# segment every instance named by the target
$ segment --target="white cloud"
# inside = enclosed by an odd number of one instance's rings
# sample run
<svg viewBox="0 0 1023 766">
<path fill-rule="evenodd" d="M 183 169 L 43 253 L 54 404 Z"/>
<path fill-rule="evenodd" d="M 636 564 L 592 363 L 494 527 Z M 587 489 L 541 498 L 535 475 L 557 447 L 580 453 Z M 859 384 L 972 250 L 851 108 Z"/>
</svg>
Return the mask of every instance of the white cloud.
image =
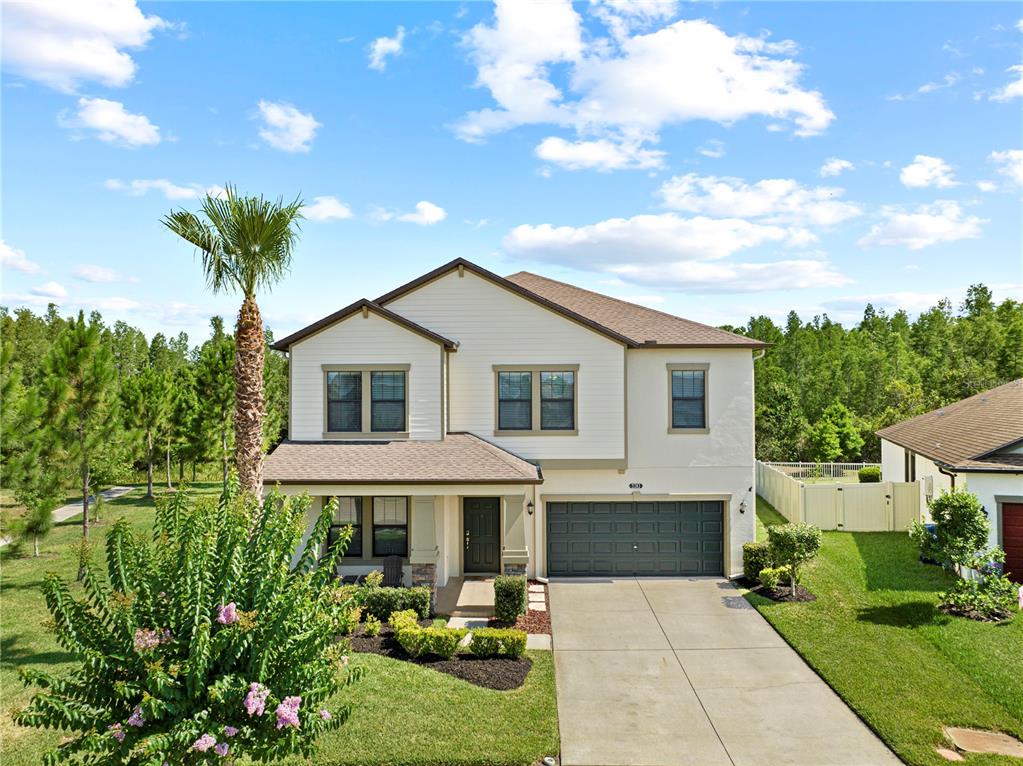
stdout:
<svg viewBox="0 0 1023 766">
<path fill-rule="evenodd" d="M 121 102 L 98 98 L 78 98 L 78 110 L 73 116 L 64 111 L 57 120 L 63 127 L 76 131 L 95 131 L 96 137 L 102 141 L 132 148 L 157 144 L 161 142 L 160 128 L 151 123 L 145 115 L 129 113 Z"/>
<path fill-rule="evenodd" d="M 125 181 L 111 177 L 104 182 L 104 187 L 112 191 L 123 191 L 132 196 L 143 196 L 150 191 L 160 192 L 167 200 L 179 200 L 194 199 L 207 194 L 214 196 L 220 196 L 224 191 L 222 187 L 216 185 L 207 187 L 200 184 L 191 183 L 183 185 L 177 184 L 166 179 L 137 179 Z"/>
<path fill-rule="evenodd" d="M 678 0 L 591 0 L 592 13 L 603 22 L 616 40 L 623 40 L 634 30 L 647 28 L 659 21 L 668 21 L 676 15 L 678 8 Z"/>
<path fill-rule="evenodd" d="M 924 95 L 941 90 L 947 89 L 952 87 L 959 83 L 964 78 L 957 72 L 950 72 L 943 77 L 941 81 L 932 81 L 923 84 L 910 94 L 895 94 L 886 98 L 890 101 L 903 101 L 912 99 L 918 95 Z"/>
<path fill-rule="evenodd" d="M 375 39 L 368 47 L 369 57 L 369 67 L 382 73 L 386 68 L 387 58 L 391 56 L 399 56 L 403 50 L 403 43 L 405 36 L 405 30 L 403 26 L 398 26 L 394 37 L 383 36 Z"/>
<path fill-rule="evenodd" d="M 31 293 L 34 295 L 47 298 L 60 299 L 67 297 L 67 290 L 59 283 L 54 281 L 50 281 L 31 289 Z"/>
<path fill-rule="evenodd" d="M 289 153 L 301 153 L 308 152 L 317 131 L 322 125 L 309 113 L 304 113 L 289 104 L 259 100 L 258 107 L 263 124 L 259 131 L 259 135 L 269 146 Z"/>
<path fill-rule="evenodd" d="M 638 143 L 619 143 L 604 139 L 571 142 L 559 137 L 547 137 L 534 149 L 537 157 L 569 170 L 592 169 L 603 171 L 626 169 L 646 169 L 663 167 L 664 152 L 641 148 Z"/>
<path fill-rule="evenodd" d="M 110 283 L 125 282 L 134 283 L 139 281 L 138 278 L 125 276 L 110 268 L 93 264 L 82 264 L 73 270 L 73 276 L 80 280 L 92 283 Z"/>
<path fill-rule="evenodd" d="M 725 156 L 726 150 L 724 142 L 718 139 L 710 139 L 702 146 L 696 150 L 702 155 L 711 158 L 720 158 Z"/>
<path fill-rule="evenodd" d="M 1015 65 L 1005 71 L 1016 74 L 1016 79 L 1011 81 L 988 97 L 991 101 L 1004 102 L 1017 98 L 1023 97 L 1023 65 Z"/>
<path fill-rule="evenodd" d="M 861 215 L 862 211 L 858 205 L 839 200 L 844 190 L 833 187 L 806 187 L 791 179 L 763 179 L 751 185 L 739 178 L 696 175 L 692 173 L 668 179 L 658 191 L 666 208 L 717 216 L 743 218 L 760 218 L 769 223 L 796 224 L 819 226 L 831 226 Z"/>
<path fill-rule="evenodd" d="M 349 206 L 332 196 L 316 196 L 312 203 L 303 206 L 302 213 L 307 219 L 318 222 L 325 222 L 335 220 L 342 220 L 352 218 L 353 214 Z"/>
<path fill-rule="evenodd" d="M 25 273 L 34 273 L 40 270 L 40 265 L 27 258 L 23 250 L 14 248 L 2 240 L 0 240 L 0 266 L 5 269 L 8 269 Z"/>
<path fill-rule="evenodd" d="M 976 186 L 979 191 L 986 193 L 994 192 L 998 189 L 998 185 L 992 181 L 984 180 L 976 182 Z"/>
<path fill-rule="evenodd" d="M 651 266 L 633 264 L 622 266 L 615 271 L 622 279 L 642 285 L 673 288 L 689 292 L 722 293 L 804 289 L 840 286 L 852 281 L 828 261 L 809 259 L 793 259 L 770 262 L 740 263 L 718 262 L 685 262 Z"/>
<path fill-rule="evenodd" d="M 1016 185 L 1023 187 L 1023 150 L 1006 150 L 1004 151 L 995 151 L 990 154 L 988 159 L 996 164 L 996 171 L 1007 177 Z"/>
<path fill-rule="evenodd" d="M 397 220 L 424 226 L 433 225 L 442 221 L 446 218 L 447 214 L 443 208 L 431 202 L 425 200 L 417 202 L 415 212 L 398 215 L 396 216 Z"/>
<path fill-rule="evenodd" d="M 800 87 L 804 67 L 792 59 L 796 46 L 788 40 L 777 43 L 742 35 L 731 36 L 705 20 L 681 20 L 650 32 L 632 32 L 636 26 L 648 26 L 672 16 L 656 3 L 644 3 L 642 13 L 623 3 L 599 3 L 595 12 L 611 29 L 613 38 L 584 38 L 580 17 L 568 1 L 533 3 L 497 0 L 494 25 L 478 24 L 463 39 L 477 70 L 477 85 L 488 89 L 497 105 L 468 113 L 456 127 L 457 134 L 465 141 L 479 141 L 493 133 L 527 124 L 551 124 L 573 129 L 585 146 L 602 139 L 636 148 L 656 140 L 663 126 L 702 118 L 727 125 L 752 116 L 770 117 L 778 128 L 788 122 L 799 136 L 821 133 L 834 118 L 819 92 Z M 566 86 L 556 85 L 551 67 L 567 64 Z"/>
<path fill-rule="evenodd" d="M 30 2 L 5 3 L 3 9 L 3 61 L 6 69 L 64 92 L 73 92 L 82 82 L 97 82 L 110 87 L 124 87 L 134 79 L 137 64 L 124 49 L 142 49 L 151 38 L 154 30 L 173 26 L 156 15 L 144 15 L 133 0 L 34 0 Z"/>
<path fill-rule="evenodd" d="M 835 177 L 846 171 L 850 171 L 855 169 L 854 164 L 848 160 L 837 158 L 828 158 L 820 168 L 819 173 L 822 177 Z"/>
<path fill-rule="evenodd" d="M 980 238 L 981 228 L 987 221 L 975 216 L 964 216 L 958 202 L 943 200 L 930 205 L 922 205 L 914 212 L 907 212 L 893 206 L 882 210 L 883 221 L 872 228 L 870 232 L 859 240 L 858 244 L 863 247 L 890 246 L 918 250 L 940 243 Z"/>
<path fill-rule="evenodd" d="M 901 169 L 900 179 L 904 186 L 912 188 L 932 187 L 941 188 L 950 188 L 958 185 L 953 176 L 952 168 L 942 158 L 919 154 L 914 157 L 913 162 Z"/>
</svg>

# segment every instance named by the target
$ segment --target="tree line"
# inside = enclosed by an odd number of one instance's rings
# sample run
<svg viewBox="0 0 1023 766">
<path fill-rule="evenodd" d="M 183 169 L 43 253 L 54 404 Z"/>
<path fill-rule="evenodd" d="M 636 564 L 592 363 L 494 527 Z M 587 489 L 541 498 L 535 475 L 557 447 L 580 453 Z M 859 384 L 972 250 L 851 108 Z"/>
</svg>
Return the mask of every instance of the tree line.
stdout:
<svg viewBox="0 0 1023 766">
<path fill-rule="evenodd" d="M 758 459 L 782 461 L 879 461 L 880 443 L 875 430 L 959 400 L 1023 376 L 1023 303 L 1008 298 L 996 304 L 990 288 L 978 283 L 969 288 L 959 308 L 945 298 L 912 321 L 903 309 L 889 315 L 868 304 L 859 323 L 848 328 L 824 315 L 804 322 L 792 311 L 782 327 L 763 315 L 751 318 L 745 326 L 725 328 L 772 344 L 755 364 L 756 451 Z"/>
</svg>

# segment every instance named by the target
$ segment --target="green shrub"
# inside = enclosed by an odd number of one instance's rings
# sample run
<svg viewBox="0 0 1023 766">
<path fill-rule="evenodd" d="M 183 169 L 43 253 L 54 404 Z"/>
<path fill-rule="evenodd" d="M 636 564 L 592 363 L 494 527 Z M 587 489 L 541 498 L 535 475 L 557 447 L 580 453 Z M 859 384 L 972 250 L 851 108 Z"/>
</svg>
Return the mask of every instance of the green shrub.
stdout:
<svg viewBox="0 0 1023 766">
<path fill-rule="evenodd" d="M 395 611 L 389 615 L 388 622 L 395 632 L 408 627 L 418 627 L 418 614 L 413 610 Z"/>
<path fill-rule="evenodd" d="M 965 490 L 953 489 L 930 501 L 928 507 L 934 526 L 933 535 L 927 532 L 918 522 L 912 526 L 910 533 L 926 558 L 943 562 L 948 566 L 955 565 L 966 568 L 988 546 L 989 524 L 983 508 L 977 496 Z"/>
<path fill-rule="evenodd" d="M 455 654 L 458 648 L 458 643 L 464 638 L 468 631 L 463 628 L 433 627 L 422 628 L 415 623 L 414 619 L 406 617 L 399 619 L 399 625 L 394 627 L 397 641 L 409 655 L 416 658 L 429 655 L 435 655 L 450 660 Z"/>
<path fill-rule="evenodd" d="M 752 542 L 743 544 L 743 564 L 744 576 L 751 580 L 756 580 L 760 579 L 760 574 L 763 569 L 771 566 L 773 562 L 771 557 L 769 544 L 762 542 Z"/>
<path fill-rule="evenodd" d="M 779 567 L 764 567 L 760 572 L 759 579 L 763 586 L 767 588 L 777 588 L 783 578 L 787 577 L 790 572 L 789 566 L 781 566 Z"/>
<path fill-rule="evenodd" d="M 253 498 L 235 499 L 236 485 L 219 502 L 204 501 L 194 505 L 180 490 L 157 504 L 151 541 L 134 530 L 126 518 L 115 522 L 106 539 L 107 573 L 98 573 L 84 548 L 82 584 L 73 588 L 52 572 L 44 579 L 43 590 L 59 645 L 76 658 L 68 673 L 58 676 L 34 667 L 24 670 L 24 679 L 44 689 L 13 717 L 18 724 L 61 730 L 61 742 L 41 759 L 44 763 L 191 764 L 202 762 L 205 748 L 222 748 L 231 762 L 268 762 L 294 755 L 312 756 L 318 736 L 338 728 L 350 715 L 349 705 L 327 711 L 327 701 L 357 677 L 358 671 L 346 668 L 345 645 L 337 642 L 340 621 L 352 605 L 335 601 L 333 579 L 347 540 L 343 535 L 322 559 L 318 554 L 326 539 L 335 505 L 324 507 L 295 566 L 290 563 L 303 537 L 308 498 L 270 494 L 262 505 Z"/>
<path fill-rule="evenodd" d="M 364 635 L 368 637 L 374 637 L 380 634 L 382 626 L 381 620 L 371 615 L 366 618 L 364 625 Z"/>
<path fill-rule="evenodd" d="M 799 568 L 818 554 L 822 541 L 822 533 L 818 527 L 804 523 L 790 523 L 767 527 L 771 557 L 777 566 L 787 566 L 790 586 L 794 590 L 799 578 Z"/>
<path fill-rule="evenodd" d="M 363 601 L 365 613 L 373 616 L 380 620 L 388 619 L 393 612 L 411 609 L 415 611 L 422 620 L 430 617 L 431 598 L 431 588 L 424 586 L 409 588 L 390 588 L 370 586 L 359 586 L 359 598 Z"/>
<path fill-rule="evenodd" d="M 991 573 L 986 575 L 969 579 L 958 579 L 950 589 L 940 595 L 940 606 L 945 610 L 959 615 L 981 620 L 998 620 L 1010 618 L 1017 604 L 1017 586 L 1000 573 Z"/>
<path fill-rule="evenodd" d="M 514 623 L 519 615 L 524 614 L 526 609 L 526 598 L 527 582 L 524 576 L 501 575 L 495 578 L 494 586 L 495 594 L 495 616 L 498 621 L 506 623 Z"/>
<path fill-rule="evenodd" d="M 514 658 L 520 658 L 526 649 L 527 634 L 520 630 L 503 628 L 480 628 L 472 630 L 472 637 L 468 647 L 469 652 L 473 655 L 480 658 L 503 656 Z"/>
<path fill-rule="evenodd" d="M 361 607 L 355 606 L 351 606 L 349 609 L 340 610 L 339 616 L 338 633 L 343 636 L 350 635 L 358 626 L 361 619 L 362 611 Z"/>
<path fill-rule="evenodd" d="M 864 466 L 858 470 L 857 474 L 859 483 L 879 483 L 881 480 L 881 470 L 879 466 Z"/>
</svg>

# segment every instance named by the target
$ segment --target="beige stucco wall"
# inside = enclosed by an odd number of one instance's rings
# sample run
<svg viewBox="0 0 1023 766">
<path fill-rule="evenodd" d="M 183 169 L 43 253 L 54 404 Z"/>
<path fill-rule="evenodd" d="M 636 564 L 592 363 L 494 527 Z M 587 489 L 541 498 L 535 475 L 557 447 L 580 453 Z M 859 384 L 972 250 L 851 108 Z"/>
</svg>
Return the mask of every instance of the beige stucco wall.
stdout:
<svg viewBox="0 0 1023 766">
<path fill-rule="evenodd" d="M 950 490 L 952 486 L 952 478 L 941 472 L 934 462 L 916 453 L 914 459 L 916 478 L 920 486 L 920 507 L 925 520 L 930 519 L 927 507 L 928 501 Z M 886 481 L 902 482 L 906 480 L 904 459 L 905 451 L 903 447 L 883 439 L 881 439 L 881 457 L 882 479 Z"/>
<path fill-rule="evenodd" d="M 989 546 L 1002 546 L 1002 522 L 996 497 L 1010 497 L 1023 498 L 1023 474 L 995 473 L 971 473 L 959 473 L 957 483 L 960 483 L 976 495 L 987 512 L 990 525 Z"/>
<path fill-rule="evenodd" d="M 409 364 L 407 415 L 410 439 L 440 439 L 442 435 L 441 393 L 442 389 L 442 349 L 439 344 L 371 312 L 365 319 L 360 312 L 293 345 L 290 351 L 292 392 L 291 438 L 297 440 L 321 440 L 324 432 L 324 394 L 325 380 L 321 365 Z"/>
</svg>

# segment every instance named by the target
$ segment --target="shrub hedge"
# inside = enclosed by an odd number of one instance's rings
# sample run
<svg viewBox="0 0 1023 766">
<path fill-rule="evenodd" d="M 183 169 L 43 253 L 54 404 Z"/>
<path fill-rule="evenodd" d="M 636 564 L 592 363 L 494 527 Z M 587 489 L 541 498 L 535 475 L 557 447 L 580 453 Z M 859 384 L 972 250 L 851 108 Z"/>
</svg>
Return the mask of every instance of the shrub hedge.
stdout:
<svg viewBox="0 0 1023 766">
<path fill-rule="evenodd" d="M 879 483 L 881 480 L 881 470 L 879 466 L 866 466 L 859 469 L 857 473 L 859 483 Z"/>
<path fill-rule="evenodd" d="M 514 658 L 520 658 L 526 649 L 527 634 L 523 631 L 514 629 L 488 628 L 480 628 L 472 630 L 472 637 L 468 647 L 469 652 L 473 655 L 481 658 L 503 656 Z"/>
<path fill-rule="evenodd" d="M 359 586 L 358 599 L 362 601 L 366 615 L 371 615 L 380 620 L 387 620 L 392 613 L 411 609 L 422 619 L 429 618 L 431 610 L 431 591 L 429 587 L 421 586 L 410 588 L 392 588 L 365 586 Z"/>
<path fill-rule="evenodd" d="M 495 594 L 495 615 L 498 621 L 508 623 L 514 623 L 519 615 L 524 614 L 526 609 L 526 596 L 527 582 L 525 576 L 501 575 L 495 578 L 494 586 Z"/>
<path fill-rule="evenodd" d="M 764 542 L 752 542 L 743 544 L 743 567 L 745 578 L 752 580 L 759 580 L 761 572 L 764 568 L 772 566 L 773 562 L 769 545 Z"/>
<path fill-rule="evenodd" d="M 446 659 L 451 659 L 457 651 L 459 642 L 464 638 L 468 631 L 463 628 L 431 627 L 424 628 L 419 626 L 417 613 L 411 609 L 390 614 L 389 622 L 394 630 L 397 641 L 409 655 L 416 658 L 428 655 L 436 655 Z"/>
</svg>

